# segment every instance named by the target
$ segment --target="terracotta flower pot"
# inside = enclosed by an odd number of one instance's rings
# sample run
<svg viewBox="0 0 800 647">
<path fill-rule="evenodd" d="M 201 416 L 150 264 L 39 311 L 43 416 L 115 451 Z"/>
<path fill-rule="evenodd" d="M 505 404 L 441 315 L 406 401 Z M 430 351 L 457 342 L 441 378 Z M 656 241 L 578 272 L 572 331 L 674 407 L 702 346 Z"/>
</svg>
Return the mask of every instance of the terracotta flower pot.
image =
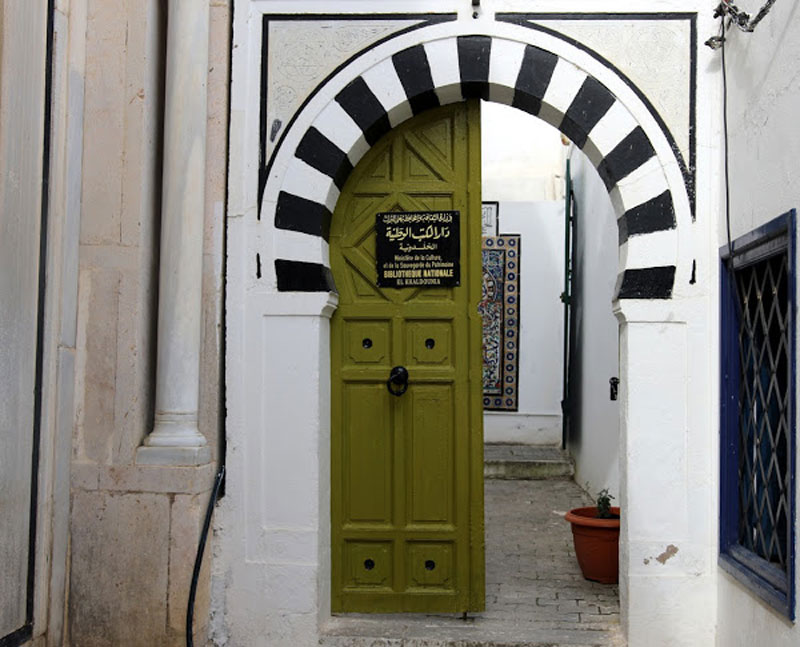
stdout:
<svg viewBox="0 0 800 647">
<path fill-rule="evenodd" d="M 575 550 L 578 561 L 583 575 L 586 579 L 609 584 L 618 583 L 619 558 L 618 553 L 620 521 L 619 517 L 620 511 L 618 507 L 612 507 L 611 511 L 617 518 L 602 519 L 597 517 L 597 508 L 593 506 L 573 509 L 565 515 L 565 519 L 571 523 Z"/>
</svg>

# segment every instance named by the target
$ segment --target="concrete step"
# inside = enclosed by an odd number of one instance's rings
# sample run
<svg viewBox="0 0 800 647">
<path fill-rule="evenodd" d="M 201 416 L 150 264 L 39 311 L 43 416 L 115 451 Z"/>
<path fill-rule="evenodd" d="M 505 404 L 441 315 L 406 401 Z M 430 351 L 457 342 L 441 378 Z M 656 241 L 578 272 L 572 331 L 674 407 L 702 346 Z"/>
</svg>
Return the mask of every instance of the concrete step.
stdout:
<svg viewBox="0 0 800 647">
<path fill-rule="evenodd" d="M 335 637 L 327 636 L 321 639 L 319 643 L 321 647 L 605 647 L 610 644 L 606 635 L 600 632 L 586 631 L 553 631 L 542 640 L 527 640 L 523 638 L 516 640 L 503 640 L 456 638 L 451 639 L 421 638 L 348 637 Z M 625 644 L 621 642 L 617 645 Z"/>
<path fill-rule="evenodd" d="M 574 476 L 574 464 L 571 458 L 558 446 L 548 446 L 494 443 L 485 445 L 484 452 L 484 478 L 491 479 L 522 480 L 555 479 L 568 479 Z"/>
</svg>

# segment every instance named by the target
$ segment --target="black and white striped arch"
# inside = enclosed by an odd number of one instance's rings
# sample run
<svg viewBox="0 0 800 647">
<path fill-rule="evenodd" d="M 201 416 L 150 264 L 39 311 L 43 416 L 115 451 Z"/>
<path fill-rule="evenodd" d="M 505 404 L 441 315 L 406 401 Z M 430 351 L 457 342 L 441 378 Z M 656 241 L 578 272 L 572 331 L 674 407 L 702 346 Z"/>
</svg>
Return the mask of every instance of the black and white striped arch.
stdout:
<svg viewBox="0 0 800 647">
<path fill-rule="evenodd" d="M 553 125 L 573 141 L 592 161 L 610 194 L 618 218 L 619 244 L 624 245 L 632 238 L 661 236 L 676 228 L 675 208 L 667 180 L 651 141 L 625 106 L 600 82 L 565 59 L 550 52 L 525 43 L 481 35 L 468 35 L 426 42 L 398 52 L 355 78 L 326 106 L 300 140 L 278 196 L 275 214 L 275 227 L 328 239 L 332 214 L 345 180 L 366 151 L 394 126 L 427 109 L 476 97 L 517 107 Z M 618 279 L 617 298 L 652 299 L 671 298 L 675 274 L 675 265 L 658 263 L 653 266 L 627 268 Z M 334 291 L 335 287 L 330 269 L 320 263 L 276 259 L 278 291 Z"/>
</svg>

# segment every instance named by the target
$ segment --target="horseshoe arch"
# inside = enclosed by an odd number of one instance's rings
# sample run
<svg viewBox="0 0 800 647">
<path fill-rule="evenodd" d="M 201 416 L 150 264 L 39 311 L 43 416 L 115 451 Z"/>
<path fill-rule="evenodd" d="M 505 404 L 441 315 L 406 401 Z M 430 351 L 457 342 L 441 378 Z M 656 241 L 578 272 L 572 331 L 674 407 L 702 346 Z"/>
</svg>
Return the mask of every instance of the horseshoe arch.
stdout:
<svg viewBox="0 0 800 647">
<path fill-rule="evenodd" d="M 332 78 L 296 119 L 276 157 L 283 157 L 283 173 L 271 173 L 266 182 L 261 221 L 272 222 L 275 230 L 275 284 L 278 292 L 328 292 L 336 290 L 327 259 L 327 242 L 331 218 L 341 188 L 358 161 L 391 128 L 429 108 L 475 97 L 516 107 L 556 127 L 578 146 L 595 166 L 608 191 L 618 218 L 620 262 L 616 293 L 618 299 L 671 299 L 676 279 L 678 226 L 691 217 L 687 196 L 673 148 L 643 102 L 616 73 L 576 47 L 547 34 L 512 25 L 493 23 L 496 33 L 438 34 L 446 24 L 425 28 L 395 39 L 358 58 Z M 297 237 L 320 239 L 320 245 L 281 244 L 282 239 Z"/>
</svg>

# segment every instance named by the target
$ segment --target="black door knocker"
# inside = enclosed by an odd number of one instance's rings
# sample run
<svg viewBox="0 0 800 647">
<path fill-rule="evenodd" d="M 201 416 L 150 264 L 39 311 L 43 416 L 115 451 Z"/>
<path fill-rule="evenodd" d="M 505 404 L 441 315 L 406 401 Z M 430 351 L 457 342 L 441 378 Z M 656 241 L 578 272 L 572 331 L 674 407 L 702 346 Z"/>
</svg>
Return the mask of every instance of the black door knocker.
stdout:
<svg viewBox="0 0 800 647">
<path fill-rule="evenodd" d="M 387 381 L 387 388 L 391 394 L 399 397 L 407 391 L 409 374 L 407 369 L 402 366 L 396 366 L 391 369 L 389 377 Z"/>
</svg>

